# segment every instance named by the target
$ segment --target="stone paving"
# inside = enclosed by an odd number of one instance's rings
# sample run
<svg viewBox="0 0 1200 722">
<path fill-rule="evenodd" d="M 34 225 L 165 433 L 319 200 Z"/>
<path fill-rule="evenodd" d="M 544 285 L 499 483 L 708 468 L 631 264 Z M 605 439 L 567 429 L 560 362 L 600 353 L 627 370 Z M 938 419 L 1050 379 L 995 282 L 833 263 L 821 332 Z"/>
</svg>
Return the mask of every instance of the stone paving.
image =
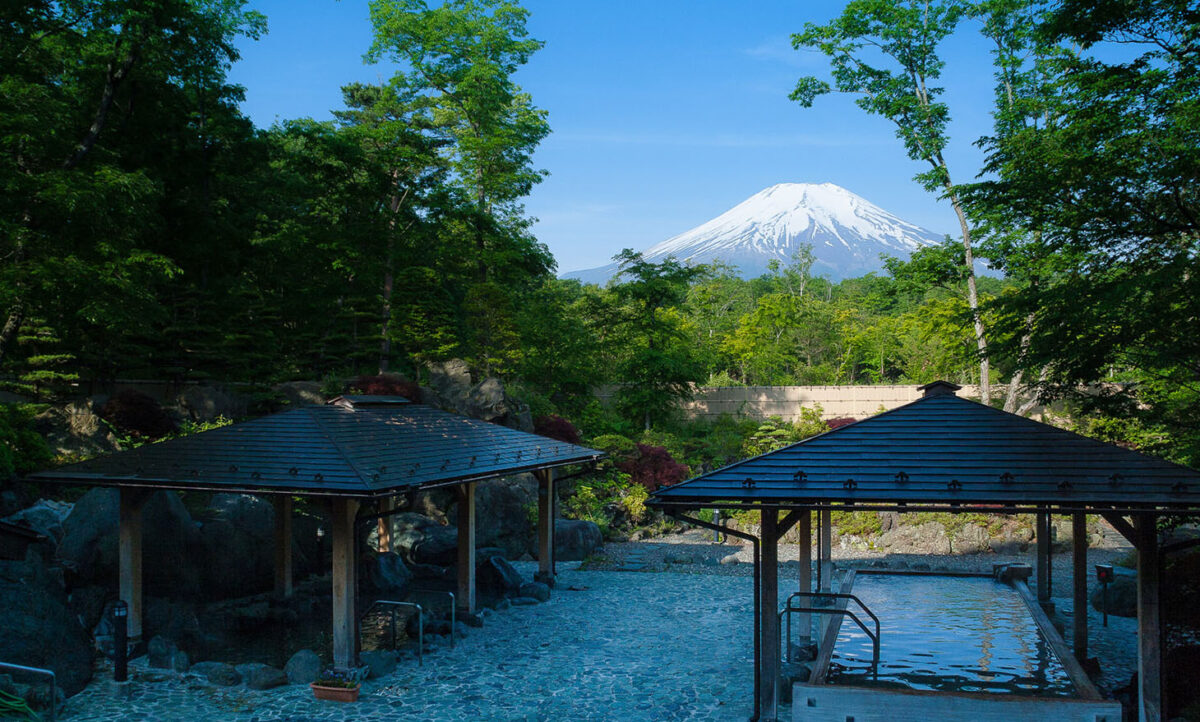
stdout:
<svg viewBox="0 0 1200 722">
<path fill-rule="evenodd" d="M 193 675 L 152 672 L 135 663 L 133 693 L 129 701 L 114 698 L 110 671 L 105 670 L 86 690 L 68 700 L 64 719 L 74 721 L 153 720 L 157 722 L 235 720 L 250 722 L 326 722 L 413 720 L 747 720 L 752 713 L 752 588 L 749 578 L 717 576 L 571 571 L 573 564 L 560 566 L 559 584 L 549 603 L 507 609 L 488 616 L 483 629 L 474 629 L 452 649 L 445 647 L 426 655 L 424 667 L 404 658 L 394 674 L 364 683 L 358 703 L 344 704 L 314 700 L 309 689 L 295 685 L 267 691 L 215 687 Z M 524 576 L 531 577 L 534 569 L 520 569 Z"/>
</svg>

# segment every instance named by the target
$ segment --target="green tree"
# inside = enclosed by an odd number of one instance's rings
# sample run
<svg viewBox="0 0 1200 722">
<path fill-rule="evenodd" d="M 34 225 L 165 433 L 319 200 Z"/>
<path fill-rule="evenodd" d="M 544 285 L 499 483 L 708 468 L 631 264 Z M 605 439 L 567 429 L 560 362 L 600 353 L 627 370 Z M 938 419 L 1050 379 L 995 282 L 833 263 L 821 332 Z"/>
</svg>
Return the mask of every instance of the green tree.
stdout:
<svg viewBox="0 0 1200 722">
<path fill-rule="evenodd" d="M 616 280 L 609 287 L 617 308 L 620 350 L 614 376 L 621 382 L 616 397 L 618 407 L 627 417 L 640 418 L 648 431 L 654 421 L 666 418 L 680 400 L 690 398 L 693 385 L 704 379 L 704 371 L 689 340 L 679 308 L 687 296 L 689 284 L 707 273 L 707 268 L 687 266 L 670 257 L 656 264 L 646 260 L 640 254 L 626 248 L 613 259 L 621 264 Z"/>
<path fill-rule="evenodd" d="M 948 140 L 949 107 L 941 98 L 944 90 L 936 85 L 945 64 L 937 52 L 940 45 L 953 34 L 968 13 L 969 6 L 960 0 L 852 0 L 832 22 L 824 26 L 809 23 L 791 39 L 795 48 L 815 48 L 831 60 L 833 83 L 810 76 L 800 79 L 790 97 L 809 108 L 818 96 L 834 91 L 856 95 L 856 103 L 862 110 L 891 120 L 909 157 L 929 167 L 915 177 L 924 187 L 949 199 L 959 223 L 964 269 L 979 358 L 981 400 L 988 404 L 990 393 L 988 341 L 976 289 L 972 229 L 959 194 L 953 182 L 944 153 Z"/>
</svg>

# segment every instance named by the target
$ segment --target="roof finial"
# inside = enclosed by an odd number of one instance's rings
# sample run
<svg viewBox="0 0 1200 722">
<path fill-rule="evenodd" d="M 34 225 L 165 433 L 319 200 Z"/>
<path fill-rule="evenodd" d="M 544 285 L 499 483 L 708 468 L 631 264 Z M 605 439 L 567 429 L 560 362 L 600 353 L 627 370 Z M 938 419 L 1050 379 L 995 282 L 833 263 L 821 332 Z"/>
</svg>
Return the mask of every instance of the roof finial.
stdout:
<svg viewBox="0 0 1200 722">
<path fill-rule="evenodd" d="M 943 395 L 955 395 L 962 387 L 944 380 L 937 380 L 930 383 L 918 387 L 917 391 L 922 391 L 925 398 Z"/>
</svg>

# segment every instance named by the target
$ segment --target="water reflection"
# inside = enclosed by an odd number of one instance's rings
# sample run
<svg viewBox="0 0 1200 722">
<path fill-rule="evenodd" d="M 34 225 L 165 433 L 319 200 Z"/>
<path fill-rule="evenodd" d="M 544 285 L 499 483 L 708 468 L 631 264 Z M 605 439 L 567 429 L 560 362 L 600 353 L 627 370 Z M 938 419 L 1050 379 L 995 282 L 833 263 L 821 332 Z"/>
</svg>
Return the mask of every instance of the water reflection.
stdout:
<svg viewBox="0 0 1200 722">
<path fill-rule="evenodd" d="M 859 575 L 853 591 L 881 618 L 881 660 L 876 677 L 872 668 L 872 641 L 853 625 L 844 625 L 835 648 L 829 682 L 837 684 L 959 692 L 1015 693 L 1039 696 L 1073 696 L 1074 690 L 1067 675 L 1039 633 L 1023 601 L 1010 587 L 985 579 L 888 575 Z"/>
</svg>

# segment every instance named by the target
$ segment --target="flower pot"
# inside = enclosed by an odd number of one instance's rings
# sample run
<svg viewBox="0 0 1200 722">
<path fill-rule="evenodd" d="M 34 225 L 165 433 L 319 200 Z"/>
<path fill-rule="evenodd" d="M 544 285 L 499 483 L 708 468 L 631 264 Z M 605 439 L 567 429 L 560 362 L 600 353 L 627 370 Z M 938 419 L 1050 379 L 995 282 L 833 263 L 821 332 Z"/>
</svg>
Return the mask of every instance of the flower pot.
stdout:
<svg viewBox="0 0 1200 722">
<path fill-rule="evenodd" d="M 359 695 L 360 685 L 356 685 L 352 687 L 333 687 L 321 686 L 314 682 L 310 686 L 316 698 L 318 699 L 342 702 L 352 702 L 356 701 Z"/>
</svg>

